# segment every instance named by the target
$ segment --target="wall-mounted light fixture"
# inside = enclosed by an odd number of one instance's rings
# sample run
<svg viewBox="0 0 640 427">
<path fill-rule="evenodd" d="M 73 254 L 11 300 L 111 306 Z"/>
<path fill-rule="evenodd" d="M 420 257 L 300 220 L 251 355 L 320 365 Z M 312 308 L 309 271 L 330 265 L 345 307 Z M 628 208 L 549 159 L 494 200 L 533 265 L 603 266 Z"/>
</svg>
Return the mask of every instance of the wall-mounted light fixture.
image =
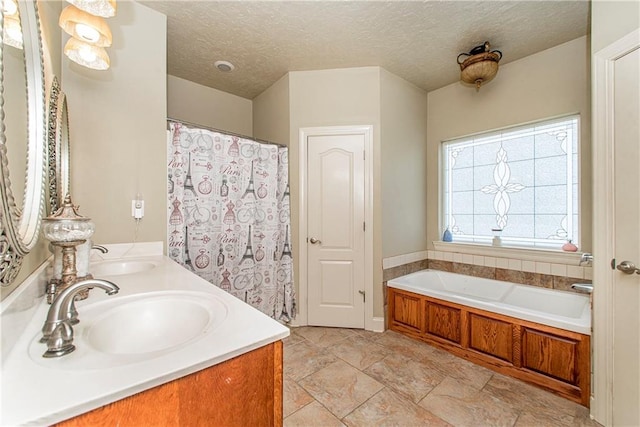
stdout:
<svg viewBox="0 0 640 427">
<path fill-rule="evenodd" d="M 97 16 L 105 18 L 109 18 L 115 16 L 117 7 L 116 6 L 116 0 L 67 0 L 67 2 L 82 10 L 91 14 Z"/>
<path fill-rule="evenodd" d="M 75 62 L 86 67 L 97 70 L 105 70 L 109 68 L 110 64 L 109 56 L 104 48 L 112 45 L 112 33 L 108 25 L 102 16 L 115 16 L 116 0 L 68 0 L 72 5 L 67 6 L 61 13 L 59 19 L 59 26 L 72 37 L 67 41 L 64 50 L 65 55 Z"/>
<path fill-rule="evenodd" d="M 10 46 L 20 49 L 23 49 L 23 43 L 22 32 L 20 22 L 20 17 L 18 11 L 17 3 L 13 0 L 3 0 L 2 5 L 4 18 L 3 31 L 3 43 Z"/>
<path fill-rule="evenodd" d="M 92 15 L 69 4 L 60 14 L 59 23 L 60 27 L 69 35 L 87 43 L 102 47 L 109 47 L 112 43 L 112 34 L 108 25 L 103 18 Z"/>
<path fill-rule="evenodd" d="M 498 70 L 498 64 L 502 57 L 502 53 L 497 50 L 491 51 L 489 42 L 488 41 L 483 44 L 475 47 L 468 53 L 462 53 L 458 55 L 457 60 L 461 70 L 461 80 L 465 83 L 470 84 L 474 84 L 478 91 L 480 86 L 494 78 Z M 467 57 L 461 61 L 461 57 Z"/>
<path fill-rule="evenodd" d="M 110 59 L 105 49 L 99 46 L 88 44 L 71 36 L 64 47 L 64 52 L 72 61 L 89 68 L 97 70 L 105 70 L 109 68 L 110 64 Z"/>
</svg>

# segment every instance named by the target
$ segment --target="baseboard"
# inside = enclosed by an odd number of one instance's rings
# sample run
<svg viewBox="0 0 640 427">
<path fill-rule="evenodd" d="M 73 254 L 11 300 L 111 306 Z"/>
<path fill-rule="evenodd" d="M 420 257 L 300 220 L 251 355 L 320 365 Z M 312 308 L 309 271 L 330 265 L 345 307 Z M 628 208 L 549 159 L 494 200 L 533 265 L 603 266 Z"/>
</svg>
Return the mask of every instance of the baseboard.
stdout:
<svg viewBox="0 0 640 427">
<path fill-rule="evenodd" d="M 385 328 L 385 326 L 384 317 L 373 317 L 371 323 L 372 331 L 375 332 L 384 332 Z"/>
</svg>

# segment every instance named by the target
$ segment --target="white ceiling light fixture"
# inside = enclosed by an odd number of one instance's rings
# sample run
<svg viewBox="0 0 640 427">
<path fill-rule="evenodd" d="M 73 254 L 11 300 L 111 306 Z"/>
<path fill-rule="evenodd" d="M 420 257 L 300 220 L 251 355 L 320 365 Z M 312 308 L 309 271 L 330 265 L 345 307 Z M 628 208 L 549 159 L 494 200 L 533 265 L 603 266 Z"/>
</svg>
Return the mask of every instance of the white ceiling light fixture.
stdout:
<svg viewBox="0 0 640 427">
<path fill-rule="evenodd" d="M 105 18 L 109 18 L 115 16 L 117 8 L 116 4 L 116 0 L 67 0 L 67 2 L 82 10 L 91 14 L 97 16 Z"/>
<path fill-rule="evenodd" d="M 102 18 L 90 14 L 77 8 L 73 5 L 69 5 L 61 12 L 59 20 L 59 25 L 66 33 L 79 40 L 101 47 L 109 47 L 112 43 L 112 34 L 110 28 Z"/>
<path fill-rule="evenodd" d="M 224 72 L 232 72 L 235 68 L 235 67 L 231 62 L 223 60 L 219 60 L 214 63 L 214 65 L 219 71 Z"/>
</svg>

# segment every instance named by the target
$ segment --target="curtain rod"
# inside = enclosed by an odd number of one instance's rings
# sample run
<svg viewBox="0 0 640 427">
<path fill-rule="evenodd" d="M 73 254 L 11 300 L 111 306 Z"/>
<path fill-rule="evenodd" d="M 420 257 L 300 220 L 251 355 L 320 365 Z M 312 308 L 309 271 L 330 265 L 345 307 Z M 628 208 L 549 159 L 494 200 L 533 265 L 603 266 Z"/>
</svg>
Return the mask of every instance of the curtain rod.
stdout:
<svg viewBox="0 0 640 427">
<path fill-rule="evenodd" d="M 271 145 L 275 145 L 281 147 L 289 147 L 286 145 L 277 143 L 259 139 L 254 137 L 244 135 L 212 127 L 190 122 L 184 120 L 167 117 L 167 121 L 170 121 L 176 123 L 183 124 L 188 126 L 200 128 L 229 135 L 236 136 L 242 138 L 251 140 L 265 144 Z"/>
</svg>

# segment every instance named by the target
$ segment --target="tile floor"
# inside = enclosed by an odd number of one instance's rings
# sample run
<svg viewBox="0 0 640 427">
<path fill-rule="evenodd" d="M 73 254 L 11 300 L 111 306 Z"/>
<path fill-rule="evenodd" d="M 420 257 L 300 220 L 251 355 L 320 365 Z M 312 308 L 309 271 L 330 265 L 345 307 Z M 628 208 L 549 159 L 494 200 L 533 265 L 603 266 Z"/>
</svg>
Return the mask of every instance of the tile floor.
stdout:
<svg viewBox="0 0 640 427">
<path fill-rule="evenodd" d="M 441 350 L 390 331 L 380 333 L 338 328 L 303 327 L 291 329 L 291 334 L 284 342 L 284 426 L 446 426 L 600 426 L 589 419 L 586 408 L 532 386 L 476 365 Z"/>
</svg>

